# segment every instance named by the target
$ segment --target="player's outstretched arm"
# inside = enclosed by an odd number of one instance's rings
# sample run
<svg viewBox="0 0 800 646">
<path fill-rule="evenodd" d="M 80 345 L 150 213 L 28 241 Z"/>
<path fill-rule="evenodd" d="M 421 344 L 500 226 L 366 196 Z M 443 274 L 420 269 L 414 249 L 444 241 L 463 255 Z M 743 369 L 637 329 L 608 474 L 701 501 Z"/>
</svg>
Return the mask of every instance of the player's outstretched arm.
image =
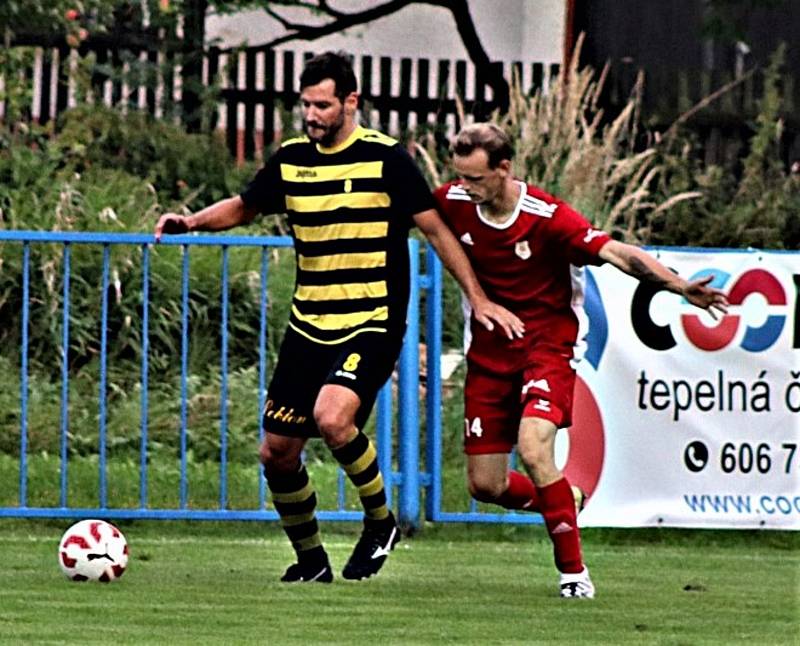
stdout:
<svg viewBox="0 0 800 646">
<path fill-rule="evenodd" d="M 716 318 L 716 312 L 723 313 L 727 311 L 728 301 L 723 292 L 708 285 L 715 278 L 711 275 L 689 282 L 674 273 L 654 258 L 635 246 L 611 240 L 602 247 L 599 254 L 602 259 L 612 264 L 624 272 L 640 280 L 645 280 L 662 286 L 668 290 L 682 295 L 695 306 L 708 310 L 712 317 Z"/>
<path fill-rule="evenodd" d="M 416 214 L 413 220 L 434 247 L 445 266 L 458 282 L 470 302 L 475 318 L 489 330 L 493 330 L 496 323 L 500 326 L 508 338 L 522 337 L 524 333 L 524 324 L 517 316 L 505 308 L 489 300 L 479 283 L 461 246 L 435 210 L 431 209 Z"/>
<path fill-rule="evenodd" d="M 240 196 L 235 196 L 217 202 L 190 216 L 184 216 L 172 213 L 165 214 L 160 217 L 155 228 L 155 241 L 159 242 L 162 236 L 166 234 L 180 234 L 195 231 L 219 231 L 250 223 L 255 218 L 257 211 L 246 206 Z"/>
</svg>

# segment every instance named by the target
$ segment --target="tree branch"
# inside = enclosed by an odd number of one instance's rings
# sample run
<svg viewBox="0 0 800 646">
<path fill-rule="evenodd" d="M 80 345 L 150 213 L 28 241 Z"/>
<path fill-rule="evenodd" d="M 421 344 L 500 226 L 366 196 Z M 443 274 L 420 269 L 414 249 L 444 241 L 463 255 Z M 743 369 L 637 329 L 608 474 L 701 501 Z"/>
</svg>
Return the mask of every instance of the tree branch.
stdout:
<svg viewBox="0 0 800 646">
<path fill-rule="evenodd" d="M 299 7 L 313 11 L 317 11 L 320 7 L 320 4 L 326 4 L 326 0 L 318 0 L 315 2 L 303 0 L 269 0 L 264 4 L 292 7 Z"/>
<path fill-rule="evenodd" d="M 509 103 L 509 88 L 508 81 L 504 78 L 501 67 L 495 66 L 489 57 L 476 30 L 474 21 L 471 15 L 467 0 L 429 0 L 429 4 L 433 4 L 448 9 L 454 18 L 458 32 L 472 62 L 478 70 L 483 72 L 488 85 L 492 88 L 495 100 L 503 111 L 507 110 Z"/>
<path fill-rule="evenodd" d="M 287 31 L 296 28 L 289 21 L 272 9 L 272 8 L 268 6 L 263 9 L 271 17 L 279 22 Z"/>
<path fill-rule="evenodd" d="M 341 18 L 347 15 L 346 13 L 339 11 L 335 9 L 329 5 L 328 0 L 319 0 L 318 5 L 319 9 L 328 15 L 337 18 Z"/>
<path fill-rule="evenodd" d="M 394 13 L 407 6 L 413 4 L 413 0 L 392 0 L 363 11 L 347 14 L 332 10 L 325 1 L 321 0 L 315 7 L 321 11 L 335 19 L 323 25 L 315 26 L 292 22 L 279 15 L 272 9 L 265 7 L 266 11 L 283 25 L 290 32 L 263 44 L 267 47 L 274 47 L 293 40 L 314 40 L 349 28 L 358 25 L 370 22 Z"/>
</svg>

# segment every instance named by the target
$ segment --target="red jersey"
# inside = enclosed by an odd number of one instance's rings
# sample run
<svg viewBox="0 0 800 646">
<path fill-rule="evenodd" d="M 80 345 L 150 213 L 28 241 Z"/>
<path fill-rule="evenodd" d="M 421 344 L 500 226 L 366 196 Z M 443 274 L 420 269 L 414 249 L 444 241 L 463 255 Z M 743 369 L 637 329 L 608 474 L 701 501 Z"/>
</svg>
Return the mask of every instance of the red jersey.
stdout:
<svg viewBox="0 0 800 646">
<path fill-rule="evenodd" d="M 496 332 L 486 334 L 482 325 L 471 325 L 472 341 L 469 347 L 468 359 L 488 369 L 505 373 L 518 370 L 527 365 L 535 350 L 550 349 L 565 357 L 578 358 L 583 354 L 582 340 L 588 330 L 583 308 L 585 278 L 582 267 L 587 264 L 600 265 L 599 251 L 610 238 L 606 233 L 593 227 L 585 218 L 564 202 L 520 180 L 520 196 L 512 216 L 501 224 L 495 224 L 482 214 L 480 206 L 473 203 L 457 180 L 438 188 L 434 193 L 441 215 L 460 242 L 480 283 L 490 299 L 512 311 L 525 322 L 526 332 L 523 339 L 510 341 Z"/>
</svg>

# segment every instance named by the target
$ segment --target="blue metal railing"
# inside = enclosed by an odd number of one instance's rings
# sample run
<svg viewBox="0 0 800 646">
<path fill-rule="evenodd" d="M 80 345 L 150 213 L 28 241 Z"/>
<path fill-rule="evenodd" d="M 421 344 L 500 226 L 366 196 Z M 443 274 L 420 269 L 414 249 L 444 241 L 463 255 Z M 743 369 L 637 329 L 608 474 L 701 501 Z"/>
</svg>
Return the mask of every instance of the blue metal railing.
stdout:
<svg viewBox="0 0 800 646">
<path fill-rule="evenodd" d="M 177 504 L 175 508 L 152 508 L 149 472 L 150 439 L 149 414 L 151 260 L 154 240 L 150 234 L 129 234 L 21 231 L 0 231 L 0 243 L 22 244 L 22 284 L 19 443 L 20 448 L 18 505 L 0 508 L 0 517 L 87 517 L 177 519 L 277 520 L 277 513 L 267 507 L 267 488 L 259 473 L 257 503 L 252 509 L 228 509 L 228 485 L 229 299 L 229 250 L 238 247 L 260 247 L 257 406 L 253 416 L 263 440 L 260 418 L 265 404 L 267 377 L 267 317 L 270 250 L 293 245 L 289 237 L 177 235 L 162 239 L 161 246 L 180 246 L 180 354 Z M 398 517 L 405 526 L 418 526 L 422 512 L 427 520 L 450 522 L 542 522 L 538 515 L 515 513 L 486 513 L 478 511 L 474 500 L 466 511 L 451 511 L 442 509 L 443 483 L 442 385 L 441 368 L 443 314 L 442 309 L 442 264 L 429 245 L 425 254 L 425 274 L 421 271 L 419 242 L 410 239 L 411 283 L 407 333 L 398 364 L 398 406 L 394 414 L 391 384 L 386 383 L 377 396 L 375 431 L 379 466 L 386 480 L 388 503 L 392 505 L 396 488 Z M 141 247 L 141 331 L 138 508 L 109 507 L 107 453 L 108 323 L 111 246 L 132 245 Z M 54 243 L 62 245 L 61 378 L 59 428 L 59 486 L 58 507 L 30 507 L 28 493 L 29 338 L 31 285 L 31 244 Z M 189 385 L 191 248 L 206 246 L 221 248 L 219 464 L 219 498 L 215 509 L 190 508 L 189 485 Z M 70 337 L 72 251 L 75 245 L 102 245 L 100 311 L 101 334 L 99 354 L 100 374 L 98 389 L 98 503 L 96 507 L 74 507 L 69 504 L 70 413 L 69 408 L 70 376 L 68 360 Z M 419 356 L 421 293 L 425 292 L 425 332 L 427 368 L 425 407 L 425 466 L 420 463 Z M 319 511 L 320 520 L 360 520 L 362 512 L 346 509 L 345 494 L 347 486 L 344 472 L 338 470 L 336 508 Z M 398 433 L 395 470 L 392 428 L 396 416 Z M 425 495 L 425 509 L 421 510 L 422 491 Z"/>
<path fill-rule="evenodd" d="M 259 476 L 258 506 L 254 509 L 228 509 L 228 419 L 229 249 L 236 247 L 257 247 L 261 249 L 259 298 L 258 367 L 258 409 L 255 416 L 260 430 L 260 416 L 264 406 L 267 369 L 267 295 L 270 249 L 292 246 L 290 237 L 209 236 L 177 235 L 162 239 L 162 245 L 182 248 L 180 314 L 181 319 L 178 508 L 158 509 L 149 507 L 149 362 L 150 358 L 149 325 L 152 235 L 137 234 L 10 231 L 0 233 L 0 242 L 22 244 L 22 284 L 19 442 L 20 446 L 18 506 L 0 507 L 0 517 L 84 517 L 94 515 L 118 518 L 276 520 L 278 514 L 266 508 L 266 486 Z M 141 361 L 139 381 L 141 386 L 138 508 L 109 507 L 108 456 L 108 330 L 111 247 L 115 245 L 137 245 L 141 247 Z M 31 244 L 52 243 L 62 244 L 61 375 L 59 441 L 60 465 L 58 507 L 33 507 L 28 504 L 28 476 L 29 352 Z M 219 501 L 216 509 L 192 509 L 189 505 L 188 439 L 189 361 L 189 297 L 190 249 L 197 246 L 216 246 L 222 250 L 220 313 Z M 98 504 L 95 508 L 71 507 L 68 500 L 70 415 L 69 408 L 70 375 L 67 362 L 70 338 L 72 247 L 79 244 L 102 245 L 98 413 Z M 419 440 L 418 404 L 419 316 L 417 309 L 425 279 L 419 275 L 419 242 L 410 240 L 412 274 L 408 332 L 399 363 L 400 400 L 398 408 L 399 472 L 392 469 L 392 395 L 390 382 L 381 389 L 377 401 L 376 438 L 380 467 L 387 480 L 387 494 L 391 504 L 394 486 L 398 488 L 398 514 L 405 524 L 417 525 L 419 517 L 418 463 Z M 319 517 L 324 520 L 360 520 L 362 513 L 345 509 L 345 477 L 339 471 L 336 509 L 320 510 Z M 411 387 L 413 395 L 403 392 Z"/>
</svg>

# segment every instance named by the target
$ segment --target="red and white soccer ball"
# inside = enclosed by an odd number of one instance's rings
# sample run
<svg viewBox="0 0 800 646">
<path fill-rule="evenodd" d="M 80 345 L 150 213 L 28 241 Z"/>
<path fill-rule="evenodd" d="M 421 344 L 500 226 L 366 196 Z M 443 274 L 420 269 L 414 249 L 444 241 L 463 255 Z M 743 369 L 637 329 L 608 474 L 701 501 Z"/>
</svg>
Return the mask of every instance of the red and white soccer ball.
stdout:
<svg viewBox="0 0 800 646">
<path fill-rule="evenodd" d="M 127 566 L 129 552 L 126 539 L 117 527 L 103 520 L 87 519 L 76 523 L 66 530 L 59 544 L 59 564 L 65 576 L 74 581 L 92 581 L 109 582 L 121 577 Z"/>
</svg>

